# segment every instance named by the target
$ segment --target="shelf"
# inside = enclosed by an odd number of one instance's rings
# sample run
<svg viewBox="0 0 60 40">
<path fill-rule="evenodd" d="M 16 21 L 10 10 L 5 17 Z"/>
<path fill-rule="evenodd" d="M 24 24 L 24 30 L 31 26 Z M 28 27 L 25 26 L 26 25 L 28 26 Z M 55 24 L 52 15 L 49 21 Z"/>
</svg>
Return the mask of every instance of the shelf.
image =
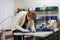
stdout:
<svg viewBox="0 0 60 40">
<path fill-rule="evenodd" d="M 56 6 L 49 6 L 47 7 L 37 7 L 36 6 L 35 11 L 58 11 L 58 7 Z"/>
<path fill-rule="evenodd" d="M 37 27 L 38 25 L 39 27 L 41 23 L 46 21 L 47 22 L 45 17 L 47 16 L 58 16 L 58 7 L 53 6 L 49 6 L 45 8 L 43 7 L 38 7 L 38 9 L 33 11 L 37 13 L 36 24 L 35 26 Z M 49 17 L 47 18 L 50 19 Z M 40 10 L 40 8 L 41 8 L 41 9 Z M 43 16 L 44 16 L 44 17 L 43 18 Z"/>
</svg>

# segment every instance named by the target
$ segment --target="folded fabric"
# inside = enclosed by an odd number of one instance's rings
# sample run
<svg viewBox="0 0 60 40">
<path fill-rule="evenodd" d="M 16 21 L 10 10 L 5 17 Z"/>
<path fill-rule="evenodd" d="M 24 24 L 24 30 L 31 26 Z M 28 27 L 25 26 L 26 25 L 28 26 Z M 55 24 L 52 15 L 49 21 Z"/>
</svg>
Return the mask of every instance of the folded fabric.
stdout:
<svg viewBox="0 0 60 40">
<path fill-rule="evenodd" d="M 46 27 L 40 30 L 41 31 L 51 31 L 53 30 Z"/>
<path fill-rule="evenodd" d="M 58 20 L 58 17 L 56 16 L 51 16 L 51 19 L 54 20 Z"/>
<path fill-rule="evenodd" d="M 45 16 L 45 20 L 47 20 L 51 19 L 51 16 Z"/>
<path fill-rule="evenodd" d="M 54 30 L 43 26 L 41 26 L 40 29 L 37 29 L 37 32 L 44 31 L 50 31 Z"/>
</svg>

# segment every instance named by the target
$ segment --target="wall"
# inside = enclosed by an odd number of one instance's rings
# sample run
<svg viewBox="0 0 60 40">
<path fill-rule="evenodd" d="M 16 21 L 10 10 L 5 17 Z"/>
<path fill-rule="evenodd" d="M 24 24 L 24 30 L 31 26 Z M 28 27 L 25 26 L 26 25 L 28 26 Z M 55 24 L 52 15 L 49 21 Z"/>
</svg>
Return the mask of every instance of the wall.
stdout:
<svg viewBox="0 0 60 40">
<path fill-rule="evenodd" d="M 56 0 L 15 0 L 16 5 L 16 9 L 17 7 L 22 8 L 33 8 L 43 6 L 58 6 L 58 1 Z"/>
<path fill-rule="evenodd" d="M 0 29 L 9 28 L 10 28 L 12 21 L 12 16 L 14 16 L 14 0 L 0 0 Z"/>
<path fill-rule="evenodd" d="M 60 0 L 58 0 L 58 2 L 59 12 L 58 17 L 59 15 L 59 21 L 60 19 L 60 1 L 59 3 Z"/>
<path fill-rule="evenodd" d="M 34 8 L 42 6 L 46 6 L 44 7 L 49 6 L 58 6 L 59 8 L 59 11 L 60 9 L 60 5 L 59 7 L 60 4 L 59 0 L 15 0 L 15 9 L 18 8 L 26 8 L 24 9 L 31 8 L 29 9 L 34 10 Z M 57 15 L 59 16 L 59 20 L 60 18 L 59 14 L 60 16 L 60 12 L 60 10 L 59 12 Z M 44 13 L 43 15 L 45 15 Z M 56 15 L 56 14 L 55 13 L 55 15 Z"/>
</svg>

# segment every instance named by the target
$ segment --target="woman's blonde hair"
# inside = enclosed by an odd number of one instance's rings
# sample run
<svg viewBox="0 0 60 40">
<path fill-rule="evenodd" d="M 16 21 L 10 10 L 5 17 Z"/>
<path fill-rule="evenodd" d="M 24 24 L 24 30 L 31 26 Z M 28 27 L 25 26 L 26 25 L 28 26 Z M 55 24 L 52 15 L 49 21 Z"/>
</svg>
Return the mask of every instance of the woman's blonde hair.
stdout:
<svg viewBox="0 0 60 40">
<path fill-rule="evenodd" d="M 29 17 L 31 17 L 34 21 L 36 18 L 36 12 L 31 11 L 27 11 L 29 12 L 27 13 Z"/>
</svg>

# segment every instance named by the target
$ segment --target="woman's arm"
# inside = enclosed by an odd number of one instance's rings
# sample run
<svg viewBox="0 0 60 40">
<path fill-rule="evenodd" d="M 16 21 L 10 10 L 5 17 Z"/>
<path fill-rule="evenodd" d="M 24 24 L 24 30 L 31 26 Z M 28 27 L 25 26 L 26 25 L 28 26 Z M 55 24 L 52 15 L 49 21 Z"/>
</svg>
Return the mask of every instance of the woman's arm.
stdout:
<svg viewBox="0 0 60 40">
<path fill-rule="evenodd" d="M 24 32 L 25 29 L 22 28 L 23 23 L 24 25 L 24 21 L 21 17 L 19 18 L 20 17 L 16 18 L 13 24 L 13 25 L 16 29 Z"/>
<path fill-rule="evenodd" d="M 22 28 L 23 23 L 24 25 L 25 18 L 25 14 L 24 14 L 20 12 L 19 15 L 18 13 L 14 19 L 13 25 L 15 29 L 19 30 L 24 32 L 25 30 L 26 29 Z"/>
<path fill-rule="evenodd" d="M 34 20 L 32 20 L 30 24 L 31 26 L 32 32 L 36 32 L 34 22 Z"/>
<path fill-rule="evenodd" d="M 34 22 L 34 20 L 31 20 L 30 25 L 32 29 L 35 29 Z"/>
</svg>

